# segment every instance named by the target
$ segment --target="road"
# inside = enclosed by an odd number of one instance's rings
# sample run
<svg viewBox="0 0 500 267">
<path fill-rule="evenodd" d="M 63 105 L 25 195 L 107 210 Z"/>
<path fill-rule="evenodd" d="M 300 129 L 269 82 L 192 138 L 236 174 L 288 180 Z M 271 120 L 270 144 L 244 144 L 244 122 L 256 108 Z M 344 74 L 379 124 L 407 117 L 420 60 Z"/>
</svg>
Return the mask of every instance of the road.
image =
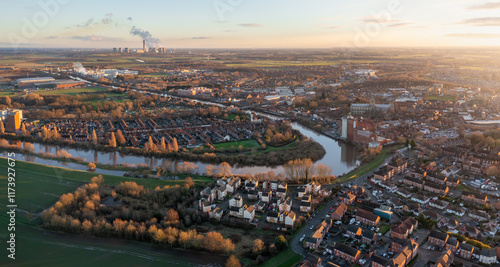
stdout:
<svg viewBox="0 0 500 267">
<path fill-rule="evenodd" d="M 294 252 L 301 255 L 306 258 L 308 251 L 302 246 L 302 242 L 300 242 L 300 239 L 304 234 L 307 238 L 314 230 L 309 229 L 312 226 L 316 226 L 321 223 L 322 219 L 330 212 L 330 208 L 339 200 L 336 198 L 329 202 L 322 210 L 318 211 L 316 216 L 310 221 L 306 221 L 304 226 L 295 236 L 291 241 L 291 247 Z M 352 183 L 352 185 L 356 185 L 364 188 L 371 200 L 371 193 L 363 187 L 367 182 L 367 178 L 373 174 L 373 172 L 377 171 L 380 166 L 366 174 L 352 180 L 347 181 L 343 183 Z M 381 165 L 383 165 L 390 162 L 395 154 L 391 154 L 393 155 L 389 155 Z M 403 153 L 407 148 L 403 148 L 397 151 Z"/>
</svg>

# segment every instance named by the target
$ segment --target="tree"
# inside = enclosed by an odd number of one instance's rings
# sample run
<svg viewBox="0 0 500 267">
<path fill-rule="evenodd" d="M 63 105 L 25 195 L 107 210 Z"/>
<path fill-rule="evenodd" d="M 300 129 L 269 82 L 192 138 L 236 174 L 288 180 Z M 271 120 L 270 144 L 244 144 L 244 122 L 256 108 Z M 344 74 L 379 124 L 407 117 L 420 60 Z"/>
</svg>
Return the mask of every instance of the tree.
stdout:
<svg viewBox="0 0 500 267">
<path fill-rule="evenodd" d="M 415 140 L 412 139 L 410 143 L 411 148 L 412 150 L 416 148 L 416 145 Z"/>
<path fill-rule="evenodd" d="M 220 176 L 230 176 L 232 175 L 231 166 L 226 162 L 222 162 L 217 169 L 217 175 Z"/>
<path fill-rule="evenodd" d="M 28 133 L 25 127 L 25 126 L 24 122 L 21 126 L 22 135 L 25 136 L 29 135 L 28 134 Z"/>
<path fill-rule="evenodd" d="M 179 148 L 178 143 L 176 138 L 174 136 L 172 144 L 172 148 L 174 152 L 178 152 L 179 150 Z"/>
<path fill-rule="evenodd" d="M 121 146 L 126 144 L 126 140 L 121 130 L 117 130 L 116 135 L 116 139 L 117 143 Z"/>
<path fill-rule="evenodd" d="M 163 137 L 162 136 L 160 146 L 160 150 L 161 152 L 165 152 L 167 150 L 166 141 L 165 143 L 165 138 Z"/>
<path fill-rule="evenodd" d="M 148 151 L 155 151 L 155 146 L 151 136 L 149 136 L 148 141 L 145 146 L 145 150 Z"/>
<path fill-rule="evenodd" d="M 408 139 L 407 140 L 406 138 L 405 145 L 407 148 L 410 144 L 410 140 Z"/>
<path fill-rule="evenodd" d="M 95 171 L 96 167 L 96 164 L 91 162 L 88 164 L 88 169 L 91 171 Z"/>
<path fill-rule="evenodd" d="M 95 145 L 97 145 L 98 141 L 97 136 L 95 129 L 93 129 L 92 136 L 92 143 Z"/>
<path fill-rule="evenodd" d="M 256 254 L 254 255 L 259 255 L 262 251 L 264 248 L 264 242 L 262 240 L 258 239 L 257 239 L 255 240 L 254 241 L 253 247 L 252 249 L 252 253 Z"/>
<path fill-rule="evenodd" d="M 278 238 L 277 236 L 275 242 L 278 249 L 278 250 L 282 251 L 282 250 L 286 249 L 287 245 L 287 243 L 286 239 L 283 235 L 279 235 Z"/>
<path fill-rule="evenodd" d="M 10 107 L 11 106 L 11 102 L 12 102 L 10 97 L 8 95 L 7 97 L 6 95 L 5 100 L 6 105 Z"/>
<path fill-rule="evenodd" d="M 320 163 L 319 163 L 315 165 L 315 167 L 316 175 L 319 177 L 324 177 L 331 176 L 332 174 L 332 168 L 324 164 Z"/>
<path fill-rule="evenodd" d="M 241 267 L 241 264 L 239 260 L 233 255 L 231 255 L 227 260 L 225 266 L 228 267 Z"/>
<path fill-rule="evenodd" d="M 488 149 L 496 148 L 495 147 L 496 142 L 495 141 L 491 136 L 487 136 L 489 137 L 486 137 L 484 141 L 486 146 L 488 147 Z"/>
<path fill-rule="evenodd" d="M 213 176 L 214 174 L 215 166 L 210 164 L 211 165 L 206 166 L 205 171 L 207 176 Z"/>
<path fill-rule="evenodd" d="M 314 172 L 314 164 L 311 159 L 296 159 L 291 161 L 290 161 L 283 166 L 285 171 L 285 172 L 291 180 L 297 182 L 301 179 L 302 179 L 303 183 L 307 183 L 310 177 Z"/>
<path fill-rule="evenodd" d="M 111 136 L 109 140 L 109 145 L 112 147 L 116 147 L 117 144 L 114 132 L 113 133 L 112 131 Z"/>
<path fill-rule="evenodd" d="M 3 121 L 0 121 L 0 134 L 4 134 L 5 132 L 5 127 Z"/>
</svg>

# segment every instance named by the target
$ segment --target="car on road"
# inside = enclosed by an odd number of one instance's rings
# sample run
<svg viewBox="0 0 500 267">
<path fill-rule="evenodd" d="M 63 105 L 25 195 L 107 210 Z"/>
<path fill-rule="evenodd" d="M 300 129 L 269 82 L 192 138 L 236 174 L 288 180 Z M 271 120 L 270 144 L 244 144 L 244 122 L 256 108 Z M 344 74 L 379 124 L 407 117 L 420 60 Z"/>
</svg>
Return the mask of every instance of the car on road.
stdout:
<svg viewBox="0 0 500 267">
<path fill-rule="evenodd" d="M 314 225 L 313 224 L 310 228 L 310 230 L 313 230 L 314 229 Z"/>
<path fill-rule="evenodd" d="M 313 217 L 311 217 L 307 220 L 312 221 L 313 219 Z"/>
<path fill-rule="evenodd" d="M 299 240 L 299 242 L 303 242 L 306 236 L 307 235 L 303 235 Z"/>
</svg>

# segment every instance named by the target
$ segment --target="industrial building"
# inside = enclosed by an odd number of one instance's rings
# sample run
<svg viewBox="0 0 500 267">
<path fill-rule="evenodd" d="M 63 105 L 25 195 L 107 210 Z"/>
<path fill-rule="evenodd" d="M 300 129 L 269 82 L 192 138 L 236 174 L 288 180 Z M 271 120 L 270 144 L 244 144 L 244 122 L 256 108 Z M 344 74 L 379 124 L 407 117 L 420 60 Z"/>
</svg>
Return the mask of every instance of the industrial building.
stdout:
<svg viewBox="0 0 500 267">
<path fill-rule="evenodd" d="M 15 85 L 20 86 L 28 85 L 36 83 L 51 82 L 55 81 L 55 79 L 51 77 L 36 77 L 34 78 L 24 78 L 18 79 L 15 81 L 14 82 Z"/>
<path fill-rule="evenodd" d="M 16 109 L 12 110 L 7 110 L 7 114 L 6 116 L 7 120 L 6 131 L 13 132 L 18 131 L 21 127 L 22 114 L 22 110 L 19 110 Z"/>
<path fill-rule="evenodd" d="M 143 40 L 142 47 L 144 49 L 140 50 L 135 50 L 135 53 L 166 53 L 166 51 L 164 47 L 151 47 L 147 48 L 146 40 Z M 127 48 L 118 48 L 114 47 L 113 49 L 113 53 L 129 53 L 131 49 Z"/>
</svg>

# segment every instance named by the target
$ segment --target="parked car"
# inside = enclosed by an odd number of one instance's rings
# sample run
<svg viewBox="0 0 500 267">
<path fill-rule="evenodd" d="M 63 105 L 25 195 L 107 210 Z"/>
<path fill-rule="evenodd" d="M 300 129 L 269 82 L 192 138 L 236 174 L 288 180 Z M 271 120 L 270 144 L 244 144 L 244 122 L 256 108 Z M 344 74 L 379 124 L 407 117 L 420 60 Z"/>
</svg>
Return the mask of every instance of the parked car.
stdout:
<svg viewBox="0 0 500 267">
<path fill-rule="evenodd" d="M 301 242 L 303 242 L 306 236 L 307 235 L 303 235 L 299 240 Z"/>
</svg>

